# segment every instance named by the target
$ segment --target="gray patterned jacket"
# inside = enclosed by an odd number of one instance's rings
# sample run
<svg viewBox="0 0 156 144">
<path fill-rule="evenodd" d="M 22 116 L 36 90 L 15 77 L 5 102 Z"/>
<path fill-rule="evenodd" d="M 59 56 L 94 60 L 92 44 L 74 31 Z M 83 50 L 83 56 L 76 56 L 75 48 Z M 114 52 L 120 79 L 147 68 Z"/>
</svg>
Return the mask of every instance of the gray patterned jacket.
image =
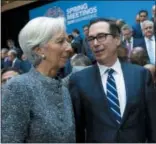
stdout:
<svg viewBox="0 0 156 144">
<path fill-rule="evenodd" d="M 3 143 L 15 143 L 19 142 L 24 143 L 22 142 L 35 143 L 55 143 L 62 142 L 66 143 L 70 142 L 75 143 L 75 128 L 74 119 L 71 101 L 70 96 L 67 89 L 63 86 L 60 80 L 56 80 L 42 75 L 33 68 L 28 73 L 21 75 L 11 79 L 2 89 L 2 116 L 1 139 Z"/>
</svg>

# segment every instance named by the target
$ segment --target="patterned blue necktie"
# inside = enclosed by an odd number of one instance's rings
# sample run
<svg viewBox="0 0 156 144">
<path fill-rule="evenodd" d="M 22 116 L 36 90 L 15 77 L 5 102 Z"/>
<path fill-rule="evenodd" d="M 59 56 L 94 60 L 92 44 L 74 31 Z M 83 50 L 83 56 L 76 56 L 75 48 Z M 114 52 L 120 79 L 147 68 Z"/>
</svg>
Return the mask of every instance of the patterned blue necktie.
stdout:
<svg viewBox="0 0 156 144">
<path fill-rule="evenodd" d="M 112 74 L 113 74 L 114 70 L 113 69 L 109 69 L 105 72 L 108 72 L 107 85 L 106 83 L 107 91 L 107 97 L 108 103 L 112 112 L 112 113 L 114 116 L 114 117 L 118 124 L 122 123 L 121 122 L 121 118 L 120 107 L 118 98 L 118 94 L 117 92 L 115 80 Z"/>
</svg>

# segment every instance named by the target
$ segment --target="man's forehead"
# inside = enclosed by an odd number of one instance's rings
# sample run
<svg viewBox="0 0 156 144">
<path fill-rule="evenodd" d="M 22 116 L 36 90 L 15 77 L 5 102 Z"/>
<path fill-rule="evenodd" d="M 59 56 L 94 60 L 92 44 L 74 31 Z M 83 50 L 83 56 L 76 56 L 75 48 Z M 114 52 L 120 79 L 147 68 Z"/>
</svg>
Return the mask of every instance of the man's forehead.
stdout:
<svg viewBox="0 0 156 144">
<path fill-rule="evenodd" d="M 101 21 L 96 23 L 95 23 L 90 26 L 89 31 L 89 35 L 95 35 L 102 32 L 107 33 L 109 32 L 109 24 L 107 22 Z"/>
<path fill-rule="evenodd" d="M 153 25 L 149 23 L 145 24 L 144 23 L 143 27 L 146 28 L 150 26 L 151 27 L 153 27 Z"/>
</svg>

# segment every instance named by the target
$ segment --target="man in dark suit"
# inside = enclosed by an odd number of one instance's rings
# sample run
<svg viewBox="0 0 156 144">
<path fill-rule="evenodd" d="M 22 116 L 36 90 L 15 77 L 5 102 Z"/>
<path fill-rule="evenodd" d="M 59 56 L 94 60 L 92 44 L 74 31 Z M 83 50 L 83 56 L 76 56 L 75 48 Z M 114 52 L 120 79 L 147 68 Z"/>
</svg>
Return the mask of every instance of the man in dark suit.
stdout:
<svg viewBox="0 0 156 144">
<path fill-rule="evenodd" d="M 12 63 L 8 58 L 8 49 L 6 48 L 2 48 L 1 53 L 1 70 L 3 68 L 7 68 L 11 66 L 12 64 Z"/>
<path fill-rule="evenodd" d="M 15 46 L 15 42 L 11 39 L 8 39 L 7 41 L 7 45 L 10 51 L 11 50 L 15 50 L 17 52 L 17 56 L 20 60 L 23 53 L 23 51 L 21 50 L 22 49 Z"/>
<path fill-rule="evenodd" d="M 152 21 L 148 20 L 144 21 L 142 25 L 143 25 L 142 27 L 144 35 L 143 40 L 144 45 L 143 47 L 145 50 L 147 54 L 149 59 L 149 63 L 154 64 L 156 64 L 156 57 L 155 59 L 156 55 L 156 51 L 155 47 L 156 43 L 155 44 L 156 38 L 156 36 L 154 32 L 154 23 Z"/>
<path fill-rule="evenodd" d="M 156 114 L 154 110 L 156 107 L 156 100 L 154 88 L 151 75 L 149 71 L 144 68 L 139 66 L 121 62 L 119 60 L 117 57 L 117 49 L 120 44 L 120 31 L 116 25 L 113 21 L 101 18 L 90 21 L 88 40 L 91 48 L 95 55 L 97 61 L 97 65 L 92 66 L 74 74 L 70 77 L 69 87 L 72 99 L 75 114 L 77 142 L 87 142 L 94 143 L 92 142 L 101 143 L 99 142 L 105 143 L 109 142 L 114 143 L 118 142 L 123 143 L 130 142 L 156 142 Z"/>
<path fill-rule="evenodd" d="M 135 38 L 131 35 L 133 35 L 133 31 L 131 27 L 129 25 L 125 24 L 121 29 L 122 37 L 123 35 L 123 41 L 122 39 L 123 46 L 124 44 L 128 51 L 128 56 L 129 58 L 131 51 L 134 49 L 132 48 L 139 47 L 143 47 L 144 45 L 143 41 L 141 40 L 143 39 Z"/>
<path fill-rule="evenodd" d="M 74 29 L 72 32 L 73 38 L 74 36 L 73 43 L 77 43 L 78 46 L 79 44 L 78 50 L 77 48 L 77 53 L 83 53 L 82 48 L 82 38 L 80 34 L 80 31 L 78 29 Z"/>
<path fill-rule="evenodd" d="M 141 10 L 140 9 L 139 14 L 140 23 L 136 23 L 133 27 L 133 37 L 138 38 L 142 38 L 143 37 L 142 28 L 142 22 L 148 19 L 148 12 L 145 10 Z"/>
<path fill-rule="evenodd" d="M 13 50 L 9 50 L 8 55 L 9 60 L 12 62 L 12 66 L 11 67 L 18 69 L 16 70 L 21 70 L 21 60 L 17 58 L 17 52 L 16 51 L 12 49 Z"/>
</svg>

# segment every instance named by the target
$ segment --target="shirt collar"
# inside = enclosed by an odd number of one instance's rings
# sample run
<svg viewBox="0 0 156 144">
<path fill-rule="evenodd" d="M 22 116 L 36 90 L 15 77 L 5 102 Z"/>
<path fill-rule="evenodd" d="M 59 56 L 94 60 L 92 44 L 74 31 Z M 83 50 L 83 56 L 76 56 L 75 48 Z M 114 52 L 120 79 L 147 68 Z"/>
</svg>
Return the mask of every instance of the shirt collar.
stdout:
<svg viewBox="0 0 156 144">
<path fill-rule="evenodd" d="M 111 68 L 116 72 L 114 73 L 120 74 L 121 72 L 121 65 L 119 59 L 117 58 L 116 62 L 114 63 L 115 64 L 110 67 L 104 66 L 106 65 L 102 65 L 98 63 L 97 64 L 99 68 L 101 77 L 102 77 L 104 73 L 105 73 L 107 69 Z"/>
<path fill-rule="evenodd" d="M 155 36 L 153 35 L 150 39 L 146 37 L 144 38 L 147 40 L 155 41 Z"/>
<path fill-rule="evenodd" d="M 15 58 L 12 63 L 16 63 L 15 62 L 17 58 Z"/>
</svg>

